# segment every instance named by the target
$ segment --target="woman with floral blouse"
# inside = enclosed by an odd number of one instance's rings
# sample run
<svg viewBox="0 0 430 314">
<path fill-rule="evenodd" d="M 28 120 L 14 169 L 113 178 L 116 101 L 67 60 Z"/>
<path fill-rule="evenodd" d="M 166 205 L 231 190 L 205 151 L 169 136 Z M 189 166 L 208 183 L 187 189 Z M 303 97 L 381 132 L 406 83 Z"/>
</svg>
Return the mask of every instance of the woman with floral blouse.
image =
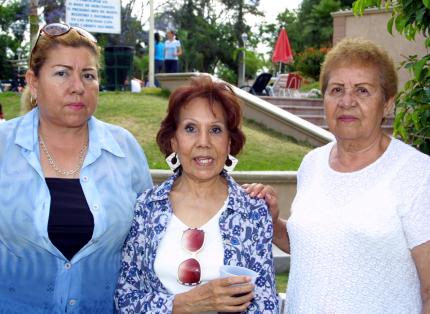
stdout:
<svg viewBox="0 0 430 314">
<path fill-rule="evenodd" d="M 123 313 L 208 313 L 223 312 L 278 313 L 272 253 L 272 222 L 265 201 L 250 198 L 240 185 L 236 183 L 228 173 L 237 161 L 233 156 L 240 152 L 245 142 L 245 137 L 240 128 L 242 114 L 238 98 L 227 84 L 213 81 L 207 76 L 199 76 L 192 81 L 191 85 L 177 89 L 170 97 L 167 115 L 163 121 L 157 136 L 157 143 L 175 173 L 163 183 L 145 192 L 136 203 L 134 220 L 123 251 L 122 269 L 115 297 L 117 311 Z M 219 272 L 221 265 L 236 265 L 246 267 L 259 273 L 254 285 L 251 278 L 247 276 L 220 278 Z"/>
</svg>

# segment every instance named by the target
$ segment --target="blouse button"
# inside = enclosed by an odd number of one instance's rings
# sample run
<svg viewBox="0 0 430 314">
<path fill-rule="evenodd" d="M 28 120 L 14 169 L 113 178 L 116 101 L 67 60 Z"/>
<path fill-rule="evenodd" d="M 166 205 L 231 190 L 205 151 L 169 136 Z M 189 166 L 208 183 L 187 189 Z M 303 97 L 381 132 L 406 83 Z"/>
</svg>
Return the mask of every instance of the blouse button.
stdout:
<svg viewBox="0 0 430 314">
<path fill-rule="evenodd" d="M 70 269 L 72 265 L 70 264 L 72 263 L 65 263 L 64 266 L 64 268 L 68 270 L 69 269 Z"/>
<path fill-rule="evenodd" d="M 93 206 L 93 210 L 97 211 L 99 209 L 99 205 L 98 204 L 94 204 Z"/>
<path fill-rule="evenodd" d="M 68 303 L 70 303 L 68 304 L 72 306 L 76 304 L 76 300 L 74 299 L 70 299 Z"/>
<path fill-rule="evenodd" d="M 83 182 L 87 182 L 88 180 L 88 176 L 83 176 L 82 179 Z"/>
</svg>

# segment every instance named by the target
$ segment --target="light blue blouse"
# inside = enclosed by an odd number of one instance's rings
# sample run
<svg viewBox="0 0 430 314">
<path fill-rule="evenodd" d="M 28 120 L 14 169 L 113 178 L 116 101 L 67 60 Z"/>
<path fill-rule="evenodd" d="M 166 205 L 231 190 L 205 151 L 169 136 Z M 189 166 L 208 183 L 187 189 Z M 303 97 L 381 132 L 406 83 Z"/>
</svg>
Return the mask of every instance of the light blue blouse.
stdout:
<svg viewBox="0 0 430 314">
<path fill-rule="evenodd" d="M 49 240 L 47 230 L 50 205 L 50 194 L 39 161 L 39 146 L 37 136 L 39 113 L 37 108 L 23 116 L 0 124 L 0 313 L 93 313 L 113 313 L 113 296 L 120 266 L 121 248 L 129 230 L 133 215 L 133 206 L 138 196 L 152 185 L 146 158 L 140 146 L 132 135 L 122 128 L 102 122 L 93 117 L 88 120 L 89 130 L 89 148 L 80 175 L 80 181 L 95 223 L 92 239 L 69 262 Z"/>
</svg>

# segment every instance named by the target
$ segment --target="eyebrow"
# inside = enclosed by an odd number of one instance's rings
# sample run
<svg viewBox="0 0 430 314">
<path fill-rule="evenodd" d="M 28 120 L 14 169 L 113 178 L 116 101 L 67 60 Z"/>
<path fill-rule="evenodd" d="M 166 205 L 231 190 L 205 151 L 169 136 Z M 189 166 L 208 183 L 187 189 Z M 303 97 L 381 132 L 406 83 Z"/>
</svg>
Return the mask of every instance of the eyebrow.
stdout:
<svg viewBox="0 0 430 314">
<path fill-rule="evenodd" d="M 192 118 L 187 118 L 186 116 L 183 120 L 184 123 L 190 123 L 190 122 L 194 123 L 198 123 L 198 121 Z M 212 124 L 218 123 L 220 124 L 224 124 L 224 125 L 227 123 L 220 120 L 216 120 L 212 122 L 209 123 Z"/>
<path fill-rule="evenodd" d="M 366 82 L 362 82 L 354 84 L 354 86 L 364 85 L 375 86 L 374 84 Z M 329 86 L 332 85 L 340 85 L 344 86 L 346 84 L 344 83 L 337 82 L 333 82 L 328 84 Z"/>
<path fill-rule="evenodd" d="M 51 67 L 63 67 L 69 70 L 73 70 L 73 67 L 68 65 L 62 64 L 55 64 Z M 86 67 L 88 68 L 83 68 L 82 71 L 96 71 L 98 70 L 94 67 Z"/>
</svg>

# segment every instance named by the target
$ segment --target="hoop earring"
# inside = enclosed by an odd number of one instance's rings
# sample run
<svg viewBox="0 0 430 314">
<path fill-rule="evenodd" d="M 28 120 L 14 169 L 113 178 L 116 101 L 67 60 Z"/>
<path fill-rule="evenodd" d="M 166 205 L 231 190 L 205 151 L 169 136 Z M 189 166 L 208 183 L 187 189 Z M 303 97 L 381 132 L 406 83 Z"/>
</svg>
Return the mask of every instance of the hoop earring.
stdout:
<svg viewBox="0 0 430 314">
<path fill-rule="evenodd" d="M 30 95 L 30 104 L 32 108 L 36 107 L 37 105 L 37 98 L 35 97 L 32 96 L 34 95 Z"/>
<path fill-rule="evenodd" d="M 171 170 L 174 171 L 179 168 L 180 164 L 180 161 L 176 153 L 177 152 L 174 152 L 167 156 L 165 160 Z"/>
<path fill-rule="evenodd" d="M 238 162 L 238 159 L 237 159 L 233 156 L 229 154 L 225 162 L 224 169 L 228 172 L 229 172 L 233 171 Z"/>
</svg>

